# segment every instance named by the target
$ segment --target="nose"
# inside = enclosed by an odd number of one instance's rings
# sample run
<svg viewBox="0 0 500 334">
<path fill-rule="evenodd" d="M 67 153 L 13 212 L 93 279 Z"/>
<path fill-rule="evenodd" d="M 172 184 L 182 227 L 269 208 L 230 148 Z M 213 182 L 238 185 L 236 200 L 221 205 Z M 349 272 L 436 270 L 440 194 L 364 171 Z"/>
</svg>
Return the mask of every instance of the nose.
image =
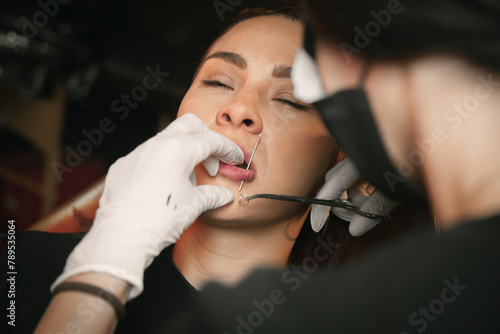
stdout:
<svg viewBox="0 0 500 334">
<path fill-rule="evenodd" d="M 258 134 L 262 132 L 263 124 L 259 109 L 259 98 L 258 93 L 253 94 L 249 92 L 245 93 L 241 92 L 233 100 L 218 111 L 216 117 L 216 123 L 220 126 L 225 126 L 230 125 L 238 128 L 242 128 L 253 134 Z"/>
</svg>

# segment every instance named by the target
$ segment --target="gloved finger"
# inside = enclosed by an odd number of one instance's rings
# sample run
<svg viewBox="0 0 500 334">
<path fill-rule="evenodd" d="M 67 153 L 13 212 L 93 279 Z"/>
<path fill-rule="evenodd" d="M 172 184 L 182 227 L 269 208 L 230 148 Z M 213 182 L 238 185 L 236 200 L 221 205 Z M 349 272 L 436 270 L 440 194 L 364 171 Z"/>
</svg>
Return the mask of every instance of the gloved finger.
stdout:
<svg viewBox="0 0 500 334">
<path fill-rule="evenodd" d="M 170 123 L 165 129 L 161 131 L 158 135 L 163 136 L 175 136 L 189 134 L 199 133 L 209 131 L 209 129 L 206 124 L 202 121 L 194 114 L 188 113 L 178 118 Z"/>
<path fill-rule="evenodd" d="M 322 229 L 329 215 L 330 209 L 330 207 L 328 206 L 317 205 L 313 205 L 311 211 L 311 217 L 310 215 L 311 225 L 313 231 L 318 232 Z"/>
<path fill-rule="evenodd" d="M 363 206 L 365 202 L 369 199 L 369 196 L 361 193 L 351 193 L 349 196 L 349 202 L 354 205 L 358 207 L 359 207 Z"/>
<path fill-rule="evenodd" d="M 352 219 L 354 215 L 354 212 L 350 210 L 342 208 L 334 207 L 331 210 L 333 214 L 343 220 L 350 222 Z"/>
<path fill-rule="evenodd" d="M 368 197 L 364 203 L 360 206 L 360 210 L 370 213 L 381 215 L 388 215 L 399 203 L 399 201 L 396 201 L 386 196 L 379 191 L 375 190 L 370 197 Z M 352 236 L 360 236 L 370 230 L 378 224 L 381 220 L 376 220 L 365 217 L 359 215 L 355 215 L 350 223 L 349 230 Z"/>
<path fill-rule="evenodd" d="M 323 199 L 337 199 L 348 189 L 360 179 L 360 174 L 352 161 L 348 157 L 342 161 L 329 170 L 325 176 L 326 181 L 324 185 L 321 190 L 316 197 Z"/>
<path fill-rule="evenodd" d="M 208 131 L 206 132 L 196 134 L 189 137 L 189 143 L 185 143 L 185 147 L 192 147 L 190 158 L 190 165 L 186 166 L 190 170 L 200 163 L 204 161 L 209 157 L 212 156 L 228 164 L 235 165 L 242 163 L 244 160 L 244 155 L 240 148 L 230 139 L 214 131 Z"/>
<path fill-rule="evenodd" d="M 349 231 L 353 237 L 361 236 L 373 228 L 378 224 L 379 224 L 381 220 L 377 219 L 372 219 L 358 215 L 354 215 L 349 226 Z"/>
<path fill-rule="evenodd" d="M 332 207 L 332 212 L 338 217 L 346 221 L 351 222 L 355 214 L 353 211 L 346 209 L 338 207 Z M 361 194 L 353 194 L 355 195 L 350 195 L 349 198 L 348 204 L 350 204 L 359 207 L 364 204 L 368 197 Z"/>
<path fill-rule="evenodd" d="M 196 187 L 194 191 L 197 198 L 197 206 L 200 210 L 200 212 L 204 212 L 210 210 L 218 208 L 229 203 L 233 202 L 235 198 L 233 192 L 221 186 L 207 185 L 202 185 Z"/>
<path fill-rule="evenodd" d="M 191 184 L 194 186 L 196 186 L 197 183 L 196 174 L 194 170 L 193 171 L 190 175 L 189 179 Z"/>
<path fill-rule="evenodd" d="M 348 203 L 357 207 L 361 207 L 369 197 L 369 193 L 365 187 L 359 187 L 355 185 L 347 190 L 340 198 L 343 199 L 349 199 Z M 332 212 L 338 217 L 346 221 L 351 221 L 356 214 L 352 211 L 347 209 L 336 207 L 332 207 Z"/>
<path fill-rule="evenodd" d="M 350 222 L 354 214 L 354 212 L 350 210 L 338 207 L 331 207 L 331 212 L 341 219 Z M 338 198 L 344 200 L 348 200 L 348 192 L 346 191 Z M 354 204 L 352 203 L 348 201 L 349 204 Z"/>
<path fill-rule="evenodd" d="M 355 214 L 352 218 L 349 226 L 349 230 L 352 236 L 360 236 L 370 230 L 378 224 L 381 221 L 379 220 L 372 219 Z M 376 196 L 371 199 L 370 198 L 359 193 L 350 195 L 354 205 L 358 206 L 362 211 L 369 210 L 373 210 L 371 211 L 366 211 L 370 213 L 376 213 L 372 211 L 377 211 L 378 207 L 374 207 L 373 204 L 378 201 L 377 198 L 379 192 L 375 192 L 371 195 Z M 368 201 L 372 201 L 365 205 L 364 204 Z M 370 206 L 370 209 L 366 208 Z"/>
<path fill-rule="evenodd" d="M 358 207 L 361 207 L 365 202 L 368 198 L 368 196 L 364 195 L 363 196 L 363 192 L 354 192 L 350 191 L 349 200 L 347 203 Z M 332 212 L 338 217 L 346 221 L 352 221 L 352 220 L 355 215 L 355 213 L 351 210 L 346 209 L 338 207 L 332 207 Z"/>
<path fill-rule="evenodd" d="M 360 177 L 359 172 L 349 158 L 346 158 L 331 169 L 330 169 L 325 176 L 326 181 L 316 198 L 323 199 L 337 199 L 350 187 L 357 182 Z M 318 205 L 313 205 L 311 211 L 311 227 L 316 232 L 320 231 L 329 215 L 330 207 Z M 340 210 L 342 216 L 341 219 L 347 218 L 350 216 L 344 210 L 343 214 L 341 209 L 334 209 L 333 214 Z"/>
<path fill-rule="evenodd" d="M 199 134 L 198 141 L 195 146 L 194 165 L 187 167 L 191 168 L 203 161 L 209 160 L 204 165 L 209 175 L 214 176 L 217 174 L 219 163 L 214 160 L 219 159 L 229 164 L 235 165 L 243 162 L 244 157 L 240 148 L 230 139 L 210 130 L 198 117 L 193 114 L 185 114 L 172 122 L 168 127 L 158 134 L 159 137 L 163 137 L 182 136 L 188 134 Z M 190 144 L 184 143 L 183 148 L 187 148 Z M 214 159 L 207 159 L 213 154 Z M 204 136 L 202 136 L 208 134 L 210 135 Z"/>
<path fill-rule="evenodd" d="M 209 156 L 204 162 L 203 160 L 203 164 L 205 168 L 210 176 L 216 176 L 219 168 L 219 160 L 216 158 L 212 156 Z"/>
</svg>

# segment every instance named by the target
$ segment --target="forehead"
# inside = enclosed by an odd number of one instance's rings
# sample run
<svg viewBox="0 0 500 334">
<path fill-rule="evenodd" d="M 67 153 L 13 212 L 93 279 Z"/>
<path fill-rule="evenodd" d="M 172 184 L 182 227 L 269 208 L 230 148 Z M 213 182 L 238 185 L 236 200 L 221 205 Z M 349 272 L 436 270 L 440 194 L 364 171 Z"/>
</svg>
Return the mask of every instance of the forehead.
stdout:
<svg viewBox="0 0 500 334">
<path fill-rule="evenodd" d="M 249 19 L 241 22 L 227 32 L 216 41 L 212 46 L 209 54 L 221 51 L 228 51 L 242 54 L 248 57 L 264 58 L 270 61 L 292 64 L 296 51 L 300 47 L 302 42 L 303 26 L 299 21 L 292 21 L 280 16 L 263 16 Z"/>
</svg>

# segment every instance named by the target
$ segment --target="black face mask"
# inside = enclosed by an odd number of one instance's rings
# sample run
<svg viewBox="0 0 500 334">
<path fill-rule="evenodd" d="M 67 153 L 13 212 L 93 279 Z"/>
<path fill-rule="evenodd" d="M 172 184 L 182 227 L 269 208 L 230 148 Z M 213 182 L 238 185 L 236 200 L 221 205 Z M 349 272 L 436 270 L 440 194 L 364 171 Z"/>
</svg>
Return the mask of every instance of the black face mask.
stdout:
<svg viewBox="0 0 500 334">
<path fill-rule="evenodd" d="M 395 199 L 411 199 L 425 201 L 425 195 L 411 186 L 406 178 L 399 173 L 390 160 L 381 140 L 365 91 L 362 87 L 369 66 L 365 66 L 357 89 L 349 89 L 338 92 L 328 97 L 323 90 L 315 59 L 314 38 L 310 26 L 306 25 L 303 48 L 297 52 L 292 71 L 292 79 L 294 83 L 294 94 L 307 102 L 311 102 L 320 113 L 326 125 L 341 148 L 351 159 L 357 167 L 365 179 L 382 192 Z"/>
<path fill-rule="evenodd" d="M 361 173 L 372 185 L 390 197 L 397 199 L 410 199 L 423 201 L 425 196 L 410 185 L 407 179 L 400 174 L 394 167 L 387 154 L 376 126 L 366 94 L 362 88 L 341 91 L 314 103 L 314 107 L 319 111 L 325 123 L 342 150 L 350 157 Z"/>
</svg>

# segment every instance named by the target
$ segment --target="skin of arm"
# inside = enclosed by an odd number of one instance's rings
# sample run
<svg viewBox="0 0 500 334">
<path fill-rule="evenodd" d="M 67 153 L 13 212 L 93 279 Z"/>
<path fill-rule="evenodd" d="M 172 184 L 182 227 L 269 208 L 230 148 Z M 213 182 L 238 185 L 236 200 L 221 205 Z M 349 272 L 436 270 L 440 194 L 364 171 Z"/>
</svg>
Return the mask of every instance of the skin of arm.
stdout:
<svg viewBox="0 0 500 334">
<path fill-rule="evenodd" d="M 36 334 L 57 333 L 91 333 L 100 334 L 113 333 L 118 323 L 115 310 L 112 305 L 100 297 L 84 292 L 67 290 L 57 293 L 53 298 L 35 331 Z M 100 273 L 90 272 L 76 275 L 65 281 L 84 283 L 96 286 L 113 293 L 124 305 L 131 287 L 129 283 L 118 279 L 112 276 Z"/>
</svg>

